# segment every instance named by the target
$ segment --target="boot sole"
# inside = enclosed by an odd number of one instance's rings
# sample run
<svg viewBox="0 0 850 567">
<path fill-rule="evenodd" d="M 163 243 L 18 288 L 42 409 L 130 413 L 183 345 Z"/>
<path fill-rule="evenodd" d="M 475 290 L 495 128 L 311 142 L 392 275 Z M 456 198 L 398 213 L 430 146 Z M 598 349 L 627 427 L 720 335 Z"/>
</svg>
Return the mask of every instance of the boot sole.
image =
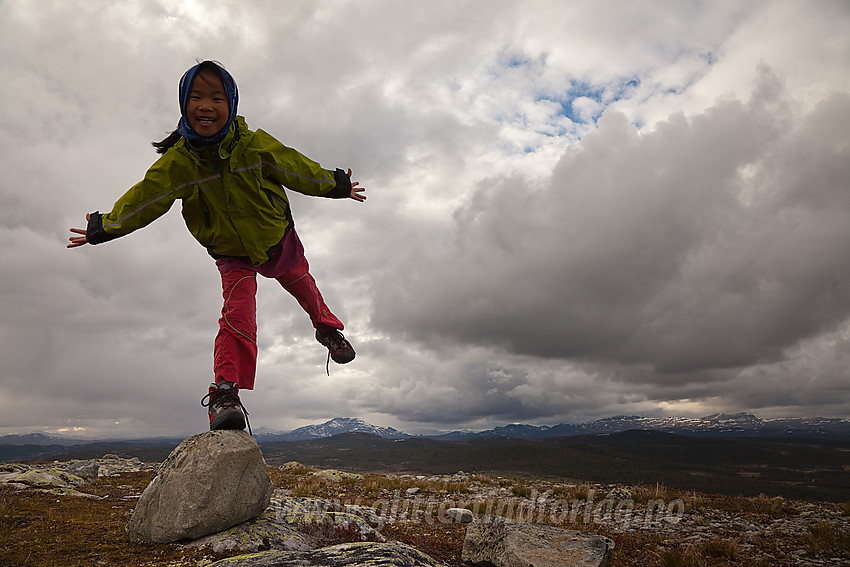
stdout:
<svg viewBox="0 0 850 567">
<path fill-rule="evenodd" d="M 349 355 L 341 354 L 337 355 L 331 354 L 331 359 L 335 362 L 339 364 L 345 364 L 351 362 L 355 357 L 355 353 L 353 352 Z"/>
<path fill-rule="evenodd" d="M 211 420 L 210 425 L 210 430 L 244 430 L 246 426 L 244 415 L 240 409 L 231 409 L 225 410 Z"/>
</svg>

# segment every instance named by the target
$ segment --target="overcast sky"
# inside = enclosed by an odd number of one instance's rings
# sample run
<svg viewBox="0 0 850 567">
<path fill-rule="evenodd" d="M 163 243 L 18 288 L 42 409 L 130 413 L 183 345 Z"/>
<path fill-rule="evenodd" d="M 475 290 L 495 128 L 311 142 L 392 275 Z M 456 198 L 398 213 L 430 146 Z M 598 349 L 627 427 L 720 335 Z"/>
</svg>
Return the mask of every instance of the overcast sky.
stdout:
<svg viewBox="0 0 850 567">
<path fill-rule="evenodd" d="M 315 342 L 307 315 L 271 280 L 260 281 L 258 296 L 260 359 L 255 391 L 241 394 L 254 427 L 286 430 L 344 415 L 408 431 L 482 429 L 513 422 L 553 425 L 618 415 L 687 416 L 746 411 L 762 417 L 850 415 L 850 2 L 835 1 L 387 1 L 1 0 L 0 5 L 0 67 L 3 79 L 0 131 L 0 361 L 0 434 L 37 431 L 88 436 L 189 435 L 209 426 L 201 400 L 212 377 L 212 345 L 221 306 L 219 277 L 213 262 L 184 227 L 177 203 L 167 215 L 135 234 L 100 246 L 66 250 L 69 226 L 83 226 L 85 212 L 108 209 L 157 159 L 150 145 L 176 126 L 178 79 L 198 59 L 217 59 L 234 75 L 240 90 L 240 111 L 252 129 L 261 128 L 329 168 L 351 168 L 368 193 L 364 204 L 291 195 L 294 216 L 316 279 L 359 354 L 354 362 L 325 372 L 326 350 Z"/>
</svg>

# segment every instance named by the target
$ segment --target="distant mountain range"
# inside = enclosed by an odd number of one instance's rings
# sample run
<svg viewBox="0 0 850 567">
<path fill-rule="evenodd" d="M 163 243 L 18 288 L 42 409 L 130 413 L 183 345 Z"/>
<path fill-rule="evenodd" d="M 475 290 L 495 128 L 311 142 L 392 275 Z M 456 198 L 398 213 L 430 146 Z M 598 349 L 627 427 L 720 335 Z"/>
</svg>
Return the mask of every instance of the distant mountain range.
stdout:
<svg viewBox="0 0 850 567">
<path fill-rule="evenodd" d="M 44 446 L 61 444 L 66 445 L 77 442 L 71 440 L 39 433 L 32 433 L 30 434 L 20 434 L 0 436 L 0 444 L 17 446 L 28 445 Z"/>
<path fill-rule="evenodd" d="M 747 413 L 716 414 L 698 418 L 666 417 L 662 419 L 636 416 L 618 416 L 577 424 L 561 424 L 553 426 L 537 426 L 525 424 L 512 424 L 481 431 L 462 431 L 425 435 L 411 435 L 390 427 L 379 427 L 356 418 L 335 418 L 324 423 L 302 427 L 289 432 L 281 432 L 265 430 L 254 432 L 258 442 L 289 441 L 299 441 L 329 437 L 342 433 L 368 433 L 390 439 L 424 437 L 439 440 L 457 440 L 481 437 L 503 437 L 515 439 L 532 439 L 562 437 L 567 436 L 608 434 L 632 430 L 650 430 L 695 437 L 778 437 L 850 439 L 850 420 L 834 418 L 788 418 L 762 419 Z"/>
<path fill-rule="evenodd" d="M 382 427 L 370 424 L 360 418 L 349 418 L 337 417 L 321 424 L 304 426 L 288 432 L 276 431 L 260 428 L 253 434 L 259 443 L 279 441 L 299 441 L 329 437 L 343 433 L 366 433 L 389 439 L 396 439 L 412 437 L 410 435 L 390 427 Z"/>
<path fill-rule="evenodd" d="M 373 425 L 361 419 L 337 417 L 321 424 L 304 426 L 287 432 L 258 428 L 255 432 L 255 437 L 259 443 L 283 441 L 300 441 L 330 437 L 344 433 L 366 433 L 389 439 L 400 439 L 419 437 L 440 440 L 457 440 L 486 437 L 502 437 L 514 439 L 534 439 L 572 436 L 609 434 L 632 430 L 658 431 L 693 437 L 753 437 L 850 439 L 850 420 L 835 418 L 786 418 L 762 419 L 747 413 L 716 414 L 698 418 L 666 417 L 658 418 L 634 416 L 618 416 L 577 424 L 561 424 L 553 426 L 537 426 L 525 424 L 512 424 L 481 431 L 457 431 L 424 435 L 411 435 L 393 428 Z M 72 439 L 38 433 L 0 436 L 0 446 L 28 446 L 32 447 L 69 446 L 95 443 L 93 440 Z M 139 442 L 174 441 L 165 438 L 134 440 Z"/>
<path fill-rule="evenodd" d="M 693 437 L 784 437 L 850 439 L 850 420 L 834 418 L 786 418 L 762 419 L 747 413 L 715 414 L 699 418 L 665 417 L 657 418 L 634 416 L 618 416 L 577 424 L 561 424 L 553 426 L 540 426 L 513 424 L 479 432 L 452 432 L 432 437 L 436 439 L 463 439 L 471 437 L 500 436 L 517 439 L 551 438 L 568 436 L 609 434 L 632 430 L 658 431 Z"/>
</svg>

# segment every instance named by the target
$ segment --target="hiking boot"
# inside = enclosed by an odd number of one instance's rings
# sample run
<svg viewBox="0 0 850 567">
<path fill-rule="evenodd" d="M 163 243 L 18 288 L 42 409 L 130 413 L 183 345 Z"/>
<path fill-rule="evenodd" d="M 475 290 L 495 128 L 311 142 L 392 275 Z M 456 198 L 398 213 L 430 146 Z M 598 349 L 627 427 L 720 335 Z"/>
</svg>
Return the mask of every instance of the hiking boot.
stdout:
<svg viewBox="0 0 850 567">
<path fill-rule="evenodd" d="M 339 364 L 344 364 L 352 361 L 355 357 L 355 352 L 348 340 L 346 340 L 340 331 L 336 329 L 331 329 L 324 331 L 316 330 L 316 340 L 323 345 L 329 350 L 329 357 Z"/>
<path fill-rule="evenodd" d="M 218 384 L 214 383 L 210 384 L 209 392 L 201 401 L 202 407 L 207 407 L 210 421 L 210 430 L 243 430 L 246 426 L 247 413 L 238 396 L 238 389 L 234 382 L 223 381 Z"/>
</svg>

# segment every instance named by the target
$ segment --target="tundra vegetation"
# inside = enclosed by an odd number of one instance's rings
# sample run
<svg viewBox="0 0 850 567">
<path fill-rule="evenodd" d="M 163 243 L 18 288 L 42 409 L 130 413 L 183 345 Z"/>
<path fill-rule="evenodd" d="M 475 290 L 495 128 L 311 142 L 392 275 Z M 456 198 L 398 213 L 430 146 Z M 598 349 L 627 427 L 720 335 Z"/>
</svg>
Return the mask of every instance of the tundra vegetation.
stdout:
<svg viewBox="0 0 850 567">
<path fill-rule="evenodd" d="M 374 506 L 382 520 L 381 533 L 386 537 L 408 543 L 449 566 L 460 566 L 465 525 L 446 522 L 443 514 L 448 506 L 466 507 L 479 516 L 490 513 L 604 535 L 617 543 L 610 566 L 743 566 L 839 564 L 850 560 L 850 503 L 801 501 L 763 495 L 751 497 L 721 495 L 669 487 L 662 484 L 627 486 L 594 483 L 565 479 L 458 473 L 447 475 L 381 474 L 319 475 L 317 469 L 293 463 L 286 466 L 270 466 L 267 471 L 275 486 L 294 496 L 321 498 L 348 505 Z M 41 487 L 39 491 L 0 485 L 0 566 L 65 566 L 118 565 L 151 566 L 203 566 L 238 552 L 215 554 L 208 549 L 187 547 L 179 543 L 147 546 L 129 543 L 124 528 L 138 497 L 153 476 L 152 469 L 97 478 L 76 489 L 97 498 L 87 498 Z"/>
</svg>

